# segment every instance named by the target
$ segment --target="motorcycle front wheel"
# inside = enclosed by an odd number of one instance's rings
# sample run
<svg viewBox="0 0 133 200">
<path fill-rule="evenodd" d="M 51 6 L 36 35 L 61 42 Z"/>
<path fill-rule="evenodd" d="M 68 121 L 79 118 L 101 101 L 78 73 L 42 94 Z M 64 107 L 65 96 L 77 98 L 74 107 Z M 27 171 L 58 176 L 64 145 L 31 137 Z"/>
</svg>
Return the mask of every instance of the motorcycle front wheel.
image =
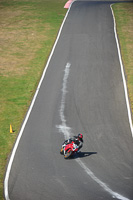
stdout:
<svg viewBox="0 0 133 200">
<path fill-rule="evenodd" d="M 65 159 L 69 158 L 72 154 L 72 150 L 68 151 L 70 152 L 67 151 L 65 152 L 64 157 Z"/>
<path fill-rule="evenodd" d="M 60 154 L 62 154 L 63 156 L 64 152 L 63 147 L 62 149 L 61 147 Z"/>
</svg>

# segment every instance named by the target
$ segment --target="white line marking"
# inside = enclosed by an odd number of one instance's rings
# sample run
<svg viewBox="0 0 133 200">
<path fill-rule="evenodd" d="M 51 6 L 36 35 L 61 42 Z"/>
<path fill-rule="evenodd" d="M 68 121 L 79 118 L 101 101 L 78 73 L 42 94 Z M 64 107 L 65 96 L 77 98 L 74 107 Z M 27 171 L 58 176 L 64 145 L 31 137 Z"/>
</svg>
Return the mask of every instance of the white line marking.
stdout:
<svg viewBox="0 0 133 200">
<path fill-rule="evenodd" d="M 60 112 L 60 117 L 62 124 L 58 126 L 55 127 L 59 128 L 59 131 L 64 134 L 65 139 L 67 139 L 71 136 L 70 135 L 71 128 L 66 125 L 66 120 L 64 115 L 65 105 L 65 100 L 67 92 L 67 82 L 70 70 L 70 68 L 71 64 L 69 63 L 67 63 L 67 64 L 64 71 L 65 71 L 63 80 L 62 93 L 61 104 L 59 114 Z"/>
<path fill-rule="evenodd" d="M 69 63 L 67 63 L 67 64 L 64 71 L 65 71 L 63 81 L 62 94 L 60 110 L 59 109 L 60 118 L 62 123 L 63 124 L 55 127 L 59 128 L 59 131 L 63 133 L 65 138 L 66 139 L 67 139 L 72 135 L 71 130 L 71 128 L 67 126 L 66 122 L 65 113 L 64 115 L 65 107 L 65 103 L 67 91 L 68 75 L 69 77 L 70 68 L 71 64 Z M 112 191 L 106 184 L 96 177 L 92 171 L 88 168 L 86 166 L 78 157 L 76 160 L 76 161 L 85 171 L 92 179 L 96 182 L 107 192 L 113 197 L 111 198 L 116 198 L 122 200 L 129 200 L 129 199 L 121 195 L 116 192 Z"/>
<path fill-rule="evenodd" d="M 121 69 L 122 76 L 124 88 L 126 103 L 127 107 L 128 115 L 129 122 L 132 135 L 133 138 L 133 127 L 131 113 L 129 101 L 128 96 L 128 94 L 126 82 L 124 71 L 124 69 L 121 56 L 119 44 L 116 30 L 116 24 L 114 14 L 112 7 L 113 4 L 111 4 L 110 7 L 112 12 L 114 23 L 114 30 L 116 42 L 118 51 L 119 58 Z"/>
<path fill-rule="evenodd" d="M 105 183 L 98 179 L 90 169 L 86 167 L 86 166 L 79 158 L 76 160 L 79 164 L 91 178 L 96 182 L 106 191 L 113 197 L 111 198 L 116 198 L 122 200 L 129 200 L 129 199 L 111 190 Z"/>
<path fill-rule="evenodd" d="M 17 149 L 21 138 L 25 127 L 29 117 L 34 104 L 39 91 L 43 80 L 45 76 L 45 74 L 49 65 L 50 61 L 56 46 L 60 36 L 62 30 L 67 17 L 71 7 L 71 5 L 67 12 L 61 26 L 56 40 L 50 55 L 45 68 L 44 70 L 38 86 L 34 96 L 31 104 L 24 121 L 20 131 L 19 133 L 15 144 L 9 161 L 6 172 L 5 176 L 4 185 L 4 192 L 5 198 L 6 200 L 10 200 L 9 196 L 8 185 L 9 177 L 12 165 L 15 155 Z"/>
</svg>

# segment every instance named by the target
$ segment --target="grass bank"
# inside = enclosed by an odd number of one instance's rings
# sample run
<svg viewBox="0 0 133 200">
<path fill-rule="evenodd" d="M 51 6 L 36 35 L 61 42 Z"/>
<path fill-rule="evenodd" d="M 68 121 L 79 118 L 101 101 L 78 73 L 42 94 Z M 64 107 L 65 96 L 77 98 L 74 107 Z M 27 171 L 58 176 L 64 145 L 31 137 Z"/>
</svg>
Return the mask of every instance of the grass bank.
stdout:
<svg viewBox="0 0 133 200">
<path fill-rule="evenodd" d="M 20 128 L 22 122 L 38 83 L 52 47 L 57 35 L 59 29 L 66 12 L 66 9 L 63 8 L 66 1 L 64 0 L 14 0 L 16 1 L 8 0 L 0 0 L 0 199 L 3 199 L 3 181 L 5 169 L 8 157 Z M 11 124 L 15 132 L 11 134 L 9 132 L 9 128 L 10 124 Z"/>
<path fill-rule="evenodd" d="M 113 5 L 113 9 L 117 25 L 117 32 L 119 39 L 120 47 L 121 51 L 122 59 L 124 65 L 126 77 L 128 90 L 130 101 L 131 108 L 133 114 L 133 111 L 133 3 L 119 3 Z M 133 115 L 132 113 L 132 118 L 133 120 Z"/>
</svg>

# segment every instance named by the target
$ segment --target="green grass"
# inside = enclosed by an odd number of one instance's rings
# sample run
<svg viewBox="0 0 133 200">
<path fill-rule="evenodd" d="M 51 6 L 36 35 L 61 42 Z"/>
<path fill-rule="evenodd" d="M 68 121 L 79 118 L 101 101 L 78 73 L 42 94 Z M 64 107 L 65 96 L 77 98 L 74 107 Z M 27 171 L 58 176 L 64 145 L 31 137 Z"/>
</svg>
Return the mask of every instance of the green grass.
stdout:
<svg viewBox="0 0 133 200">
<path fill-rule="evenodd" d="M 0 0 L 0 87 L 0 148 L 0 199 L 3 199 L 3 184 L 5 169 L 7 162 L 7 160 L 21 126 L 23 120 L 32 98 L 41 76 L 43 70 L 50 52 L 55 40 L 59 29 L 63 19 L 67 10 L 63 8 L 66 1 L 62 0 L 54 1 L 56 0 L 29 0 L 18 0 L 14 1 L 10 0 Z M 15 132 L 11 134 L 9 132 L 10 124 L 11 124 Z"/>
<path fill-rule="evenodd" d="M 133 117 L 133 3 L 117 3 L 119 4 L 114 4 L 113 7 L 115 17 L 117 26 L 117 32 L 119 39 L 121 52 L 122 56 L 122 60 L 124 65 L 126 76 L 128 90 L 129 94 L 131 108 L 132 114 Z"/>
</svg>

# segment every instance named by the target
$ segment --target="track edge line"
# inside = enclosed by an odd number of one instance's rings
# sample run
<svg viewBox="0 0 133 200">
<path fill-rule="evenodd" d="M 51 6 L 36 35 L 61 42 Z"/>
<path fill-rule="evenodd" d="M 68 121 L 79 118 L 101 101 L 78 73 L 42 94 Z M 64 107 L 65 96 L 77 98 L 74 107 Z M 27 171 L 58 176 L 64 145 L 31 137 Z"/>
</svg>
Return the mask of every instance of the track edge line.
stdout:
<svg viewBox="0 0 133 200">
<path fill-rule="evenodd" d="M 126 102 L 128 115 L 129 123 L 131 131 L 132 136 L 133 138 L 133 125 L 132 121 L 131 112 L 130 106 L 128 93 L 127 89 L 127 85 L 125 76 L 124 69 L 123 65 L 122 60 L 120 49 L 119 40 L 118 42 L 118 37 L 116 29 L 116 22 L 112 6 L 113 4 L 110 5 L 110 6 L 112 13 L 114 24 L 114 31 L 117 47 L 118 53 L 120 65 L 121 67 L 122 81 L 123 79 L 124 90 Z"/>
<path fill-rule="evenodd" d="M 4 196 L 6 200 L 10 200 L 9 196 L 8 187 L 8 182 L 10 174 L 11 169 L 15 155 L 16 152 L 21 138 L 25 127 L 31 112 L 35 102 L 37 96 L 40 89 L 41 85 L 46 73 L 48 67 L 52 56 L 58 41 L 65 22 L 69 13 L 70 9 L 72 5 L 72 3 L 68 10 L 65 16 L 60 28 L 55 42 L 49 57 L 47 63 L 45 67 L 41 78 L 37 88 L 35 94 L 33 98 L 30 106 L 26 115 L 25 119 L 23 123 L 20 131 L 16 140 L 16 142 L 14 146 L 9 160 L 5 174 L 4 183 Z"/>
</svg>

